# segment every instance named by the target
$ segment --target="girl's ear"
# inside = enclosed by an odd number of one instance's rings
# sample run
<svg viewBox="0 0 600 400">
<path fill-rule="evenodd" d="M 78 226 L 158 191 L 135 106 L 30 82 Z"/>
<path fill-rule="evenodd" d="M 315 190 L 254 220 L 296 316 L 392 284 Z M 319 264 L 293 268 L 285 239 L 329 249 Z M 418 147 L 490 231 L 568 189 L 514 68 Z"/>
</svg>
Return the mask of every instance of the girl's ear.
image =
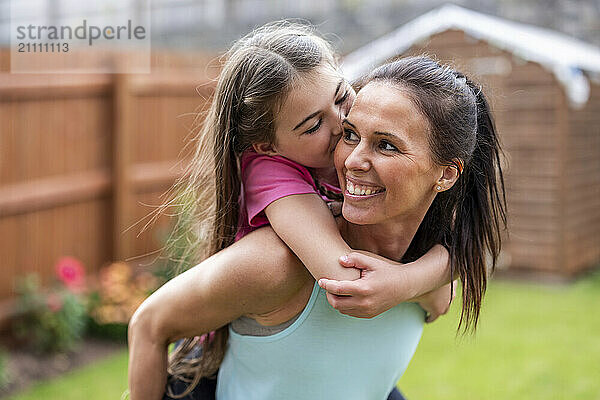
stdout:
<svg viewBox="0 0 600 400">
<path fill-rule="evenodd" d="M 279 154 L 271 143 L 259 143 L 257 144 L 253 144 L 252 146 L 253 148 L 257 153 L 272 156 L 277 155 Z"/>
</svg>

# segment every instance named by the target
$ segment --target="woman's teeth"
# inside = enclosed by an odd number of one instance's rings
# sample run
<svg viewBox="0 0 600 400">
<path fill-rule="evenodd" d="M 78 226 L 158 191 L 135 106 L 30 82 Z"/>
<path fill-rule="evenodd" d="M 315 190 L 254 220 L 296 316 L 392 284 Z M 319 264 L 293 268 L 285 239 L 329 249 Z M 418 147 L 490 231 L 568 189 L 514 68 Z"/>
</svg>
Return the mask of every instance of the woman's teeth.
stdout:
<svg viewBox="0 0 600 400">
<path fill-rule="evenodd" d="M 346 187 L 349 194 L 361 196 L 361 195 L 365 195 L 365 196 L 379 193 L 384 191 L 384 188 L 379 187 L 375 187 L 355 184 L 350 181 L 346 181 Z"/>
</svg>

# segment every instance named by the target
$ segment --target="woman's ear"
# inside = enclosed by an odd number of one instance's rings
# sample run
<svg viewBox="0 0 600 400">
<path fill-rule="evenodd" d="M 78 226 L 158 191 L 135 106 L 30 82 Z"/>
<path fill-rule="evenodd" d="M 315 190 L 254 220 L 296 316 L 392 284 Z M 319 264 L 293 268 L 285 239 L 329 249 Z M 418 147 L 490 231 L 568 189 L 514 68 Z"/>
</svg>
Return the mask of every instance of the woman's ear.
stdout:
<svg viewBox="0 0 600 400">
<path fill-rule="evenodd" d="M 271 143 L 260 143 L 256 144 L 251 145 L 255 151 L 260 154 L 272 156 L 278 155 L 279 154 Z"/>
<path fill-rule="evenodd" d="M 452 165 L 445 166 L 442 171 L 442 175 L 441 176 L 436 183 L 435 187 L 435 191 L 440 192 L 450 189 L 455 183 L 459 177 L 461 172 L 463 172 L 458 169 L 462 169 L 462 163 L 460 160 L 456 160 Z"/>
</svg>

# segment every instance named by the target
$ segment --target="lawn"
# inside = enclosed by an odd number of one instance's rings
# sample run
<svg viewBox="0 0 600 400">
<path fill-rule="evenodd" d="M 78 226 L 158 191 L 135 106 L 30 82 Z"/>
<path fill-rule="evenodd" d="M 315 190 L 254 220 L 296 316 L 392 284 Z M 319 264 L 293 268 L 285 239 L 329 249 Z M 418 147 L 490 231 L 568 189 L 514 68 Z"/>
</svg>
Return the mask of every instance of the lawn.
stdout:
<svg viewBox="0 0 600 400">
<path fill-rule="evenodd" d="M 455 303 L 450 314 L 425 328 L 423 337 L 418 349 L 399 385 L 408 399 L 480 400 L 493 399 L 593 399 L 600 400 L 600 314 L 597 308 L 600 304 L 600 272 L 571 285 L 553 286 L 497 281 L 491 283 L 485 301 L 478 330 L 475 335 L 455 337 L 459 307 Z"/>
<path fill-rule="evenodd" d="M 458 315 L 458 303 L 453 306 L 450 315 L 426 326 L 419 348 L 399 386 L 409 400 L 428 399 L 460 400 L 513 399 L 581 399 L 600 400 L 600 312 L 594 307 L 600 305 L 600 272 L 571 285 L 542 285 L 501 281 L 490 283 L 477 334 L 461 337 L 455 335 Z M 19 395 L 11 397 L 10 400 L 49 399 L 71 400 L 79 399 L 94 400 L 119 399 L 126 386 L 127 354 L 123 352 L 112 357 L 52 381 L 40 384 Z"/>
<path fill-rule="evenodd" d="M 36 400 L 40 399 L 47 400 L 119 400 L 127 387 L 127 353 L 124 349 L 122 352 L 75 371 L 68 373 L 61 377 L 47 382 L 40 383 L 18 395 L 9 398 L 6 400 Z"/>
</svg>

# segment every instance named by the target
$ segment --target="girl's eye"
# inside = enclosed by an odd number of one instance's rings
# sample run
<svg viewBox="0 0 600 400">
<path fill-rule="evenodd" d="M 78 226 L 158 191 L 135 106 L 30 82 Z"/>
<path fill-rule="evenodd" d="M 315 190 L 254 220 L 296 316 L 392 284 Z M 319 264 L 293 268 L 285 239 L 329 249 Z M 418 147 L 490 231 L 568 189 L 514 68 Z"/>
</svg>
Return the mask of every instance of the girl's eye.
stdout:
<svg viewBox="0 0 600 400">
<path fill-rule="evenodd" d="M 314 126 L 306 131 L 305 130 L 305 134 L 311 134 L 317 131 L 320 127 L 322 123 L 322 117 L 321 117 Z"/>
<path fill-rule="evenodd" d="M 357 134 L 351 129 L 347 128 L 344 128 L 343 133 L 343 139 L 348 142 L 358 142 L 359 138 Z"/>
<path fill-rule="evenodd" d="M 393 151 L 397 152 L 398 150 L 398 148 L 392 144 L 387 141 L 383 140 L 379 143 L 379 147 L 381 150 L 388 151 Z"/>
</svg>

